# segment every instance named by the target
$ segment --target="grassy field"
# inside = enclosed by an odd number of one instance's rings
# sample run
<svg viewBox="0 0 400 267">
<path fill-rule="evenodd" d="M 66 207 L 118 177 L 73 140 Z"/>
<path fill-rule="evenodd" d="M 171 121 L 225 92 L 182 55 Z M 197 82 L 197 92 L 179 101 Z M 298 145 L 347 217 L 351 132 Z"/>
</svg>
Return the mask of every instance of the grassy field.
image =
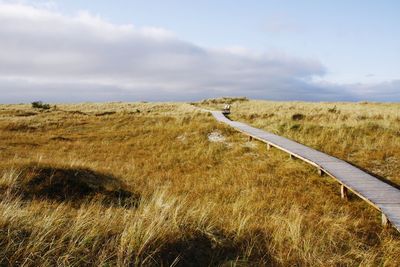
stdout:
<svg viewBox="0 0 400 267">
<path fill-rule="evenodd" d="M 376 103 L 361 102 L 357 103 L 322 103 L 290 102 L 250 101 L 233 101 L 232 110 L 231 119 L 245 122 L 255 127 L 292 139 L 329 154 L 345 160 L 400 185 L 400 104 Z M 232 102 L 229 99 L 226 101 L 220 100 L 203 101 L 201 106 L 221 109 L 221 102 Z"/>
<path fill-rule="evenodd" d="M 285 266 L 289 265 L 306 266 L 398 266 L 400 262 L 400 236 L 396 231 L 381 229 L 379 213 L 354 196 L 347 202 L 340 199 L 338 185 L 331 179 L 318 176 L 315 169 L 299 161 L 289 160 L 287 155 L 274 149 L 267 152 L 265 145 L 257 142 L 248 142 L 246 137 L 215 121 L 211 116 L 183 103 L 109 103 L 99 104 L 59 105 L 48 110 L 33 109 L 30 105 L 0 105 L 0 265 L 47 266 L 123 266 L 130 265 L 165 266 L 250 265 Z M 251 101 L 243 99 L 232 103 L 232 118 L 291 138 L 348 161 L 399 184 L 400 138 L 400 104 L 345 103 L 302 103 Z M 213 100 L 197 104 L 204 107 L 220 108 L 223 101 Z"/>
</svg>

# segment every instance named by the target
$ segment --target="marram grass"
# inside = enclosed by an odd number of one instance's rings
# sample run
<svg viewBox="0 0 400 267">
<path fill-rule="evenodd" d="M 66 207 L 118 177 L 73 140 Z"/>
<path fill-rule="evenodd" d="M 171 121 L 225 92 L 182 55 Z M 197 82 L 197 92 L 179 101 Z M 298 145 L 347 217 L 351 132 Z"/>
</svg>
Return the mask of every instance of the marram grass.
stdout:
<svg viewBox="0 0 400 267">
<path fill-rule="evenodd" d="M 379 213 L 354 196 L 347 202 L 341 200 L 338 186 L 332 179 L 319 177 L 314 169 L 301 161 L 290 161 L 286 154 L 273 149 L 267 152 L 265 145 L 254 141 L 250 144 L 246 137 L 217 122 L 210 116 L 197 110 L 188 104 L 174 103 L 109 103 L 101 104 L 57 105 L 57 109 L 42 111 L 33 110 L 29 105 L 0 105 L 0 265 L 39 266 L 191 266 L 226 265 L 251 266 L 398 266 L 400 262 L 400 238 L 397 232 L 380 228 Z M 399 184 L 400 136 L 400 106 L 395 104 L 351 103 L 313 103 L 249 101 L 243 99 L 233 103 L 231 117 L 282 135 L 346 160 Z M 23 186 L 27 167 L 37 170 L 49 168 L 56 170 L 86 170 L 92 174 L 90 188 L 98 188 L 78 200 L 68 197 L 69 191 L 57 191 L 66 195 L 62 198 L 52 198 L 44 194 L 27 195 Z M 137 203 L 131 205 L 119 202 L 108 205 L 101 194 L 115 187 L 92 183 L 97 173 L 115 179 L 112 184 L 123 184 L 123 189 L 133 193 Z M 215 143 L 208 138 L 212 132 L 224 137 Z M 201 104 L 206 107 L 220 107 L 217 102 Z M 48 178 L 46 185 L 52 186 L 54 181 Z M 79 174 L 70 179 L 79 179 Z"/>
</svg>

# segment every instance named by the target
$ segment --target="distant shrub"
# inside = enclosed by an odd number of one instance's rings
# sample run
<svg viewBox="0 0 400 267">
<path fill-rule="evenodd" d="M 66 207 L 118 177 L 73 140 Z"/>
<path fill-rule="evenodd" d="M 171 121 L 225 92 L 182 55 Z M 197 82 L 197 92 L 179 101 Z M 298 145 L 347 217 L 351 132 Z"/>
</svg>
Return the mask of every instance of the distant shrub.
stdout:
<svg viewBox="0 0 400 267">
<path fill-rule="evenodd" d="M 127 112 L 127 114 L 132 114 L 130 115 L 137 114 L 141 113 L 142 112 L 138 109 L 134 109 L 134 110 Z"/>
<path fill-rule="evenodd" d="M 279 124 L 277 128 L 277 132 L 279 133 L 283 133 L 285 132 L 287 128 L 287 124 L 285 123 L 281 123 L 283 124 Z"/>
<path fill-rule="evenodd" d="M 291 126 L 290 129 L 291 130 L 296 131 L 300 129 L 301 127 L 301 125 L 299 124 L 295 124 Z"/>
<path fill-rule="evenodd" d="M 372 119 L 377 120 L 383 120 L 384 118 L 384 116 L 380 114 L 378 115 L 374 115 L 370 118 Z"/>
<path fill-rule="evenodd" d="M 116 114 L 116 112 L 114 111 L 107 111 L 103 112 L 95 114 L 95 116 L 104 116 Z"/>
<path fill-rule="evenodd" d="M 359 115 L 358 117 L 357 115 L 357 120 L 366 120 L 368 117 L 364 115 Z"/>
<path fill-rule="evenodd" d="M 333 113 L 340 113 L 340 111 L 338 110 L 336 106 L 332 107 L 334 108 L 328 108 L 328 112 Z"/>
<path fill-rule="evenodd" d="M 305 117 L 305 115 L 298 113 L 292 115 L 292 120 L 296 121 L 303 120 Z"/>
<path fill-rule="evenodd" d="M 39 109 L 49 109 L 52 107 L 48 104 L 44 103 L 41 101 L 37 101 L 30 103 L 32 104 L 32 108 Z"/>
<path fill-rule="evenodd" d="M 15 116 L 20 117 L 26 117 L 38 115 L 37 114 L 36 112 L 19 112 L 15 114 Z"/>
<path fill-rule="evenodd" d="M 267 113 L 265 114 L 261 117 L 266 118 L 270 118 L 274 116 L 276 114 L 272 113 L 269 113 L 271 114 Z"/>
<path fill-rule="evenodd" d="M 68 113 L 75 115 L 83 115 L 88 116 L 88 114 L 81 111 L 76 110 L 74 111 L 68 111 Z"/>
<path fill-rule="evenodd" d="M 253 113 L 249 115 L 248 118 L 248 119 L 253 120 L 259 117 L 259 115 L 255 113 Z"/>
<path fill-rule="evenodd" d="M 7 125 L 2 129 L 4 129 L 8 131 L 19 132 L 28 132 L 35 131 L 37 128 L 30 125 L 26 123 L 20 123 L 14 122 Z"/>
<path fill-rule="evenodd" d="M 57 136 L 50 138 L 50 140 L 55 141 L 68 142 L 73 141 L 72 139 L 61 136 Z"/>
<path fill-rule="evenodd" d="M 245 102 L 250 100 L 246 97 L 220 97 L 222 98 L 218 98 L 206 99 L 200 102 L 203 104 L 232 104 L 236 102 Z"/>
<path fill-rule="evenodd" d="M 379 124 L 370 122 L 366 125 L 366 129 L 369 131 L 374 131 L 383 130 L 383 129 Z"/>
</svg>

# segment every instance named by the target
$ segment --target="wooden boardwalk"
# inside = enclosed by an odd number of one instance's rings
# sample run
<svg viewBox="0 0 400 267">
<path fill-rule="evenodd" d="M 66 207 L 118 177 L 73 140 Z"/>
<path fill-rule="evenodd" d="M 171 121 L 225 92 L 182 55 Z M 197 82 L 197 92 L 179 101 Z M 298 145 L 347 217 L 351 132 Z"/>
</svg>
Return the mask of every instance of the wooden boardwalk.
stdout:
<svg viewBox="0 0 400 267">
<path fill-rule="evenodd" d="M 349 190 L 367 202 L 381 212 L 382 216 L 382 223 L 385 227 L 390 224 L 400 232 L 400 190 L 382 181 L 375 177 L 344 161 L 321 152 L 283 137 L 255 128 L 243 123 L 230 120 L 223 115 L 221 111 L 208 111 L 219 121 L 227 124 L 250 137 L 266 143 L 268 147 L 275 147 L 288 153 L 292 157 L 298 158 L 316 167 L 321 175 L 326 174 L 338 181 L 341 185 L 341 192 L 342 198 L 347 198 L 347 191 Z"/>
</svg>

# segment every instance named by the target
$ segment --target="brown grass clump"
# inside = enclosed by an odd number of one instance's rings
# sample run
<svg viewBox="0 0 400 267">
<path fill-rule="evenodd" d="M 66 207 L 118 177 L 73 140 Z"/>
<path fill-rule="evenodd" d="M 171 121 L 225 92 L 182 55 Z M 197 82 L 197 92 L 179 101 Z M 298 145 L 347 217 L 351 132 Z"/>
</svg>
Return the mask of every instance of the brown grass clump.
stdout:
<svg viewBox="0 0 400 267">
<path fill-rule="evenodd" d="M 200 112 L 190 105 L 177 103 L 107 103 L 93 104 L 58 105 L 57 109 L 34 116 L 20 117 L 14 112 L 32 112 L 30 105 L 3 105 L 0 111 L 0 242 L 0 265 L 43 266 L 205 266 L 211 265 L 268 266 L 377 266 L 399 266 L 400 242 L 398 233 L 381 229 L 379 214 L 362 201 L 354 197 L 348 203 L 341 200 L 337 184 L 329 179 L 319 177 L 314 169 L 299 161 L 289 161 L 287 155 L 276 150 L 267 150 L 265 146 L 256 142 L 249 143 L 246 137 L 217 122 L 208 114 Z M 392 120 L 399 117 L 392 106 L 380 104 L 357 105 L 243 101 L 232 104 L 232 117 L 275 132 L 279 132 L 330 152 L 335 144 L 339 156 L 350 151 L 363 161 L 369 159 L 373 147 L 375 166 L 385 174 L 392 173 L 391 180 L 396 181 L 398 137 L 390 134 L 398 130 Z M 131 206 L 104 203 L 109 191 L 117 192 L 121 189 L 132 193 L 137 205 Z M 22 129 L 8 130 L 10 124 L 37 128 L 33 132 Z M 301 121 L 293 121 L 291 116 L 297 113 L 306 115 Z M 208 137 L 215 132 L 223 141 L 213 142 Z M 340 114 L 328 112 L 328 107 L 335 106 L 340 110 Z M 357 120 L 356 116 L 367 112 L 367 120 Z M 103 112 L 116 112 L 109 116 L 95 116 Z M 387 149 L 389 140 L 393 148 L 382 154 L 381 149 Z M 383 119 L 371 120 L 375 114 L 382 114 Z"/>
</svg>

